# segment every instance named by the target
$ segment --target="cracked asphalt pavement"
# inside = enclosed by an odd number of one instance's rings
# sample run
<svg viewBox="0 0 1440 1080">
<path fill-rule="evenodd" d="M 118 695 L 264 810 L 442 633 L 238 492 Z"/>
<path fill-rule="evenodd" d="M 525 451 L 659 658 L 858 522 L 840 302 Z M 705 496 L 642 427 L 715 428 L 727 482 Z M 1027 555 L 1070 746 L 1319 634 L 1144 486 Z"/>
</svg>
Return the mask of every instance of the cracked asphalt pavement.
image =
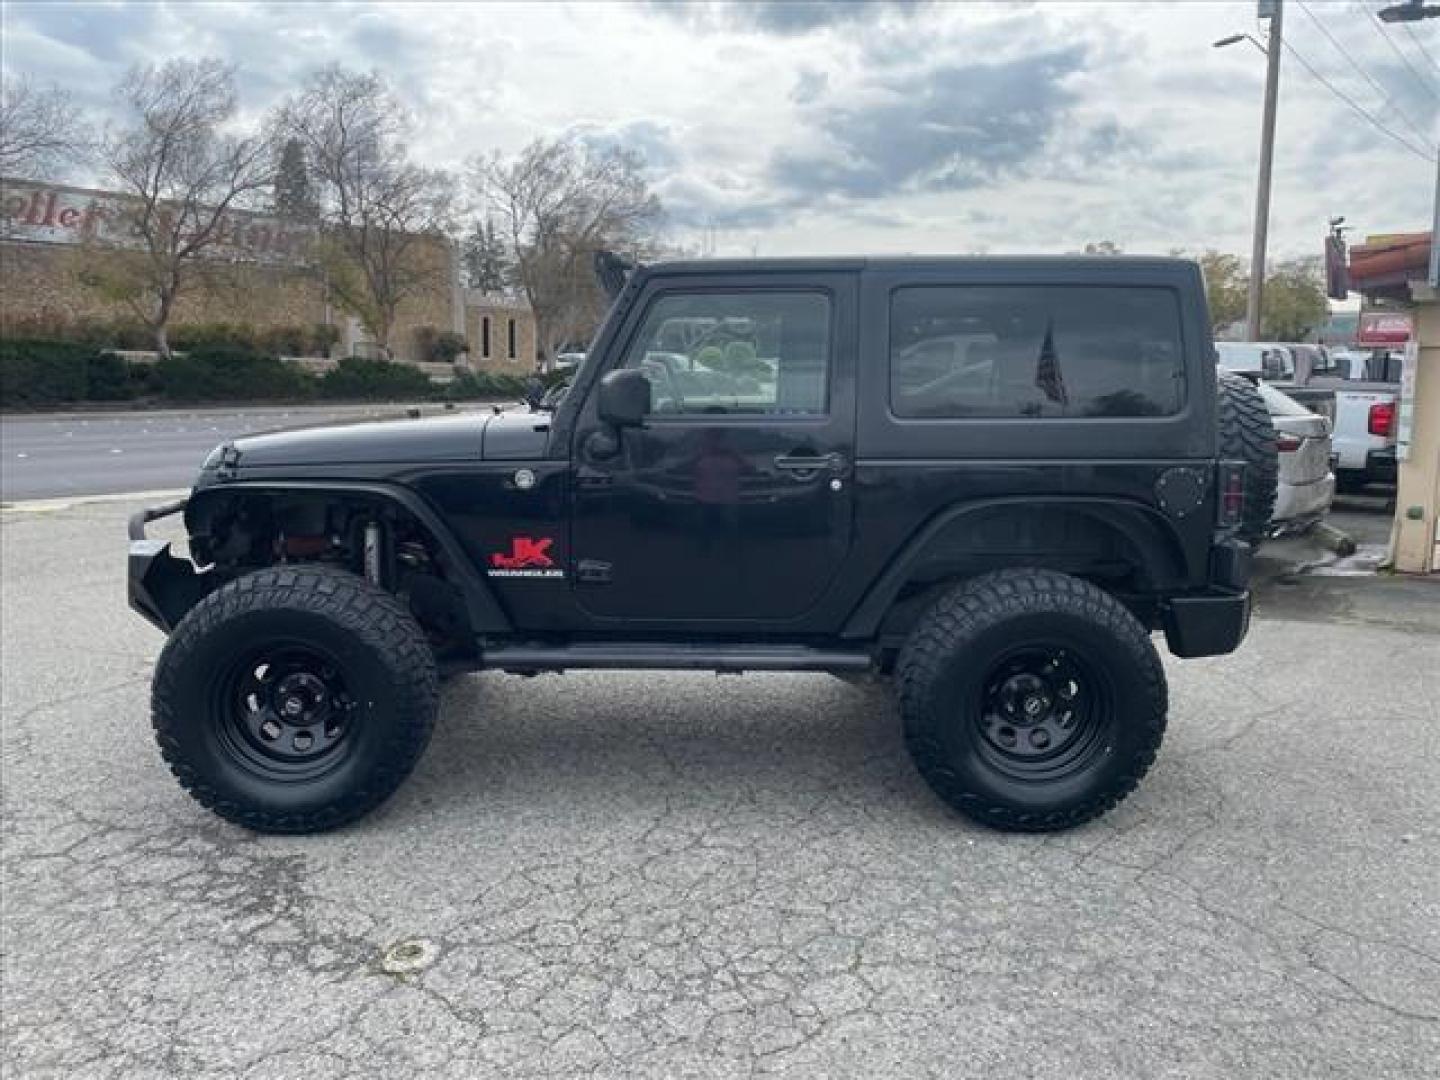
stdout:
<svg viewBox="0 0 1440 1080">
<path fill-rule="evenodd" d="M 1433 1077 L 1440 1030 L 1440 588 L 1380 579 L 1268 580 L 1249 642 L 1233 658 L 1167 663 L 1172 699 L 1169 739 L 1149 780 L 1108 819 L 1070 833 L 1031 838 L 985 832 L 948 813 L 911 770 L 888 697 L 823 676 L 632 674 L 460 678 L 447 687 L 439 730 L 416 774 L 383 810 L 341 833 L 305 838 L 256 838 L 193 805 L 166 772 L 148 734 L 147 683 L 162 638 L 123 607 L 123 503 L 3 514 L 3 753 L 1 1071 L 8 1077 L 748 1077 Z"/>
</svg>

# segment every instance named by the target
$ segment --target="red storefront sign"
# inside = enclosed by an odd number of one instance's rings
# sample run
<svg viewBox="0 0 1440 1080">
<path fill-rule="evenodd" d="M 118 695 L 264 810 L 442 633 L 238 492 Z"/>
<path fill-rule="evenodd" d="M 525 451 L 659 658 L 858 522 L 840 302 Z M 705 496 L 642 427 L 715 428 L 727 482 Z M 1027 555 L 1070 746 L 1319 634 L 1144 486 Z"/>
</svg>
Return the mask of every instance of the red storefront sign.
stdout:
<svg viewBox="0 0 1440 1080">
<path fill-rule="evenodd" d="M 1357 345 L 1379 347 L 1390 346 L 1402 346 L 1411 339 L 1413 327 L 1410 315 L 1395 312 L 1364 312 L 1360 313 L 1357 335 Z"/>
</svg>

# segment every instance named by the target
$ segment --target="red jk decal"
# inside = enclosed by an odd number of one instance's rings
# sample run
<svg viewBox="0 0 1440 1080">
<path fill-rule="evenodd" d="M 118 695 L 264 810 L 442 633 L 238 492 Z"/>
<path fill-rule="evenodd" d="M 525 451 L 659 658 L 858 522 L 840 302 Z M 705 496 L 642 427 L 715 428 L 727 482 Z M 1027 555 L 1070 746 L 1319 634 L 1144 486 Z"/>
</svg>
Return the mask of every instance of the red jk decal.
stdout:
<svg viewBox="0 0 1440 1080">
<path fill-rule="evenodd" d="M 512 569 L 553 567 L 554 563 L 547 553 L 553 542 L 553 538 L 534 538 L 515 535 L 512 539 L 512 549 L 509 554 L 495 553 L 491 554 L 491 565 L 497 568 Z"/>
</svg>

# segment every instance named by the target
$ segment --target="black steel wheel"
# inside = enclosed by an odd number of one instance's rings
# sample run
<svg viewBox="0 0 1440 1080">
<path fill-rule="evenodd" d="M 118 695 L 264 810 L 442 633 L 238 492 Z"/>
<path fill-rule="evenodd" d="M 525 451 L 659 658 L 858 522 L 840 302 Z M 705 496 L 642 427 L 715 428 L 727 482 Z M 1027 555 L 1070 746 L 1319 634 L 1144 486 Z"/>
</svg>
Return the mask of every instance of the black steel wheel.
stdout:
<svg viewBox="0 0 1440 1080">
<path fill-rule="evenodd" d="M 319 649 L 295 642 L 271 642 L 242 654 L 215 686 L 220 698 L 214 705 L 231 752 L 241 762 L 262 775 L 282 779 L 316 776 L 337 764 L 353 740 L 346 741 L 357 718 L 357 703 L 347 687 L 338 659 Z"/>
<path fill-rule="evenodd" d="M 302 566 L 263 570 L 235 580 L 203 599 L 178 625 L 160 655 L 152 690 L 152 719 L 162 754 L 184 789 L 220 816 L 260 832 L 302 833 L 326 830 L 359 818 L 389 797 L 409 773 L 428 741 L 437 710 L 438 682 L 434 657 L 422 630 L 399 600 L 354 575 L 332 567 Z"/>
<path fill-rule="evenodd" d="M 995 828 L 1041 832 L 1073 826 L 1105 813 L 1133 790 L 1153 762 L 1165 729 L 1167 702 L 1163 668 L 1146 631 L 1120 602 L 1084 581 L 1050 570 L 1005 570 L 969 580 L 945 595 L 919 620 L 898 660 L 896 672 L 907 745 L 924 780 L 954 809 Z"/>
<path fill-rule="evenodd" d="M 1097 753 L 1103 752 L 1114 717 L 1108 683 L 1100 669 L 1072 646 L 1038 641 L 1007 652 L 985 675 L 978 714 L 981 731 L 980 748 L 992 768 L 1017 780 L 1054 780 L 1085 769 Z"/>
</svg>

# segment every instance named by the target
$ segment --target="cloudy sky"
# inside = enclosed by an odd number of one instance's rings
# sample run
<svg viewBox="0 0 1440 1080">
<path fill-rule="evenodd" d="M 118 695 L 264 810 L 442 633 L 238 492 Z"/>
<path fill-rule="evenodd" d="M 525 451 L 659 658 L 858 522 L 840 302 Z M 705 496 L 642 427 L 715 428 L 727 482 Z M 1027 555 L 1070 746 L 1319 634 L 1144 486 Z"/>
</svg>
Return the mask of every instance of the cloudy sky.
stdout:
<svg viewBox="0 0 1440 1080">
<path fill-rule="evenodd" d="M 676 241 L 726 254 L 830 252 L 1065 251 L 1108 238 L 1130 251 L 1215 248 L 1248 252 L 1264 69 L 1263 55 L 1244 42 L 1217 51 L 1209 43 L 1230 33 L 1259 33 L 1254 3 L 820 3 L 800 2 L 447 4 L 171 2 L 89 4 L 8 0 L 3 7 L 4 68 L 68 87 L 80 107 L 100 114 L 110 106 L 106 88 L 130 65 L 185 55 L 216 55 L 240 65 L 244 107 L 256 117 L 298 83 L 309 68 L 333 61 L 386 73 L 416 112 L 415 154 L 431 164 L 456 167 L 477 150 L 515 151 L 531 138 L 576 130 L 643 151 Z M 1440 115 L 1440 21 L 1380 28 L 1377 0 L 1288 0 L 1277 142 L 1271 255 L 1316 254 L 1329 216 L 1343 214 L 1359 233 L 1429 227 L 1436 168 L 1350 109 L 1304 69 L 1301 59 L 1392 132 L 1433 154 Z"/>
</svg>

